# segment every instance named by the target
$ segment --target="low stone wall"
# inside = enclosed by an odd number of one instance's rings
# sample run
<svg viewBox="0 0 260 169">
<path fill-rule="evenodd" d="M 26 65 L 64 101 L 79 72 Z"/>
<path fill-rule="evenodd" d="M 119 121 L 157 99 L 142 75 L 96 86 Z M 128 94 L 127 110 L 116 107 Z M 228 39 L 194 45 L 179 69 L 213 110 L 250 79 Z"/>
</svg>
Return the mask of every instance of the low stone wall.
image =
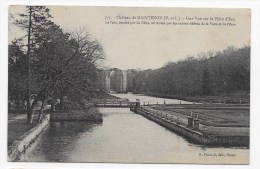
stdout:
<svg viewBox="0 0 260 169">
<path fill-rule="evenodd" d="M 147 110 L 138 108 L 138 109 L 131 108 L 131 111 L 135 111 L 134 112 L 143 116 L 163 126 L 181 136 L 185 138 L 190 142 L 197 144 L 205 145 L 210 146 L 216 146 L 231 147 L 229 146 L 238 147 L 249 147 L 249 136 L 230 136 L 212 135 L 207 133 L 207 134 L 202 131 L 189 128 L 180 124 L 178 124 L 170 119 L 165 117 L 161 117 L 161 116 L 155 113 L 150 112 Z"/>
<path fill-rule="evenodd" d="M 100 113 L 98 108 L 97 108 L 94 107 L 89 110 L 87 111 L 89 112 L 85 112 L 82 110 L 62 110 L 51 112 L 50 115 L 51 115 L 50 118 L 51 121 L 89 121 L 102 122 L 103 118 L 102 119 L 102 114 Z"/>
<path fill-rule="evenodd" d="M 126 108 L 130 107 L 128 102 L 108 102 L 104 103 L 98 103 L 97 102 L 96 107 L 126 107 Z"/>
<path fill-rule="evenodd" d="M 37 137 L 38 137 L 48 124 L 50 120 L 50 115 L 48 114 L 42 119 L 43 120 L 34 127 L 20 137 L 15 141 L 14 140 L 13 144 L 8 147 L 8 161 L 15 161 L 26 149 L 32 142 L 34 142 Z"/>
</svg>

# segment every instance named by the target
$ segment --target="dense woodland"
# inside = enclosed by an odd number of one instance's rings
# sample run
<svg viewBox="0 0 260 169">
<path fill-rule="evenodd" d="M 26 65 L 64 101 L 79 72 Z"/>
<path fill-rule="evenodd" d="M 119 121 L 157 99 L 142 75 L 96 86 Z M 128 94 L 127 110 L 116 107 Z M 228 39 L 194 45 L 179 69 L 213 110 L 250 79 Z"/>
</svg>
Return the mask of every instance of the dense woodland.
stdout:
<svg viewBox="0 0 260 169">
<path fill-rule="evenodd" d="M 98 66 L 100 61 L 104 59 L 104 53 L 101 44 L 96 40 L 87 32 L 83 29 L 77 30 L 73 32 L 64 32 L 60 27 L 51 20 L 52 17 L 49 12 L 49 9 L 43 6 L 27 6 L 25 12 L 12 17 L 13 24 L 25 31 L 25 36 L 16 39 L 9 44 L 8 67 L 9 67 L 8 88 L 9 113 L 13 110 L 19 110 L 23 112 L 27 111 L 28 123 L 32 123 L 32 116 L 35 108 L 40 101 L 41 113 L 46 103 L 53 105 L 59 99 L 59 108 L 63 110 L 64 100 L 69 100 L 79 107 L 85 108 L 85 104 L 97 90 L 98 78 Z"/>
<path fill-rule="evenodd" d="M 196 56 L 191 56 L 183 60 L 176 62 L 170 62 L 161 68 L 153 70 L 146 70 L 142 71 L 128 70 L 128 91 L 132 91 L 138 93 L 158 94 L 164 96 L 170 95 L 178 97 L 195 96 L 233 96 L 238 95 L 242 97 L 248 98 L 250 90 L 250 46 L 246 46 L 238 49 L 233 47 L 229 47 L 223 51 L 213 52 L 201 53 Z"/>
</svg>

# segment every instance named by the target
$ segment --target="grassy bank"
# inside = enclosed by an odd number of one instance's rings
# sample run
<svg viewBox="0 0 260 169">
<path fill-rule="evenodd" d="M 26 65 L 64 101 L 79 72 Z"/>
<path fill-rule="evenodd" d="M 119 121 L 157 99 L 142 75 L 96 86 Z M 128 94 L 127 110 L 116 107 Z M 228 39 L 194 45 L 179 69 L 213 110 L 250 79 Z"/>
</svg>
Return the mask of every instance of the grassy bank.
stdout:
<svg viewBox="0 0 260 169">
<path fill-rule="evenodd" d="M 20 114 L 14 113 L 9 113 L 8 116 L 8 146 L 10 146 L 14 141 L 20 137 L 25 133 L 31 129 L 38 124 L 37 120 L 38 116 L 38 111 L 36 111 L 33 117 L 33 122 L 32 124 L 28 124 L 27 121 L 27 115 L 24 111 L 24 113 L 18 113 Z"/>
</svg>

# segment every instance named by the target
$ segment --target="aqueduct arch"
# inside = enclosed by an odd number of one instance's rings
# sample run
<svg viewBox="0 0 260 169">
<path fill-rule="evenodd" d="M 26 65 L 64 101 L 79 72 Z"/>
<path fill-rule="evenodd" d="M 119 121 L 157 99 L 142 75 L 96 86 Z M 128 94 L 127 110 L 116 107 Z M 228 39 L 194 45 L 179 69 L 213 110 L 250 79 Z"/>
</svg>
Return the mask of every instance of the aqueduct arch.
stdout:
<svg viewBox="0 0 260 169">
<path fill-rule="evenodd" d="M 119 69 L 113 68 L 115 69 L 103 70 L 102 73 L 102 86 L 104 90 L 108 93 L 110 93 L 112 91 L 119 93 L 123 93 L 127 92 L 127 72 Z"/>
</svg>

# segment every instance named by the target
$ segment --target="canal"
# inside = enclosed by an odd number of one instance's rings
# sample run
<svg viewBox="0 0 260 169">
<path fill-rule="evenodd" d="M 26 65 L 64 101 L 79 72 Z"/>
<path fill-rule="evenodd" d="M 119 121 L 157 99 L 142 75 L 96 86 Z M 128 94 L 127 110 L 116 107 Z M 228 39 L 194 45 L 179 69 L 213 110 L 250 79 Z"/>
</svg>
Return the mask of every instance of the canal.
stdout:
<svg viewBox="0 0 260 169">
<path fill-rule="evenodd" d="M 116 94 L 111 94 L 111 95 L 121 98 L 125 98 L 129 99 L 130 102 L 135 102 L 137 98 L 138 99 L 139 99 L 141 104 L 149 104 L 147 103 L 152 104 L 165 104 L 163 103 L 168 104 L 192 104 L 192 102 L 185 101 L 181 100 L 174 99 L 162 98 L 154 97 L 141 94 L 135 94 L 131 93 L 123 94 L 118 94 L 114 93 Z"/>
<path fill-rule="evenodd" d="M 212 163 L 216 164 L 219 163 L 223 164 L 228 163 L 238 164 L 248 163 L 249 153 L 249 149 L 227 148 L 210 148 L 192 144 L 181 137 L 159 125 L 141 116 L 130 111 L 129 108 L 99 108 L 103 115 L 103 122 L 100 124 L 85 122 L 51 122 L 45 131 L 39 137 L 36 142 L 29 147 L 26 152 L 22 154 L 19 161 L 52 162 L 95 162 L 148 163 Z"/>
</svg>

